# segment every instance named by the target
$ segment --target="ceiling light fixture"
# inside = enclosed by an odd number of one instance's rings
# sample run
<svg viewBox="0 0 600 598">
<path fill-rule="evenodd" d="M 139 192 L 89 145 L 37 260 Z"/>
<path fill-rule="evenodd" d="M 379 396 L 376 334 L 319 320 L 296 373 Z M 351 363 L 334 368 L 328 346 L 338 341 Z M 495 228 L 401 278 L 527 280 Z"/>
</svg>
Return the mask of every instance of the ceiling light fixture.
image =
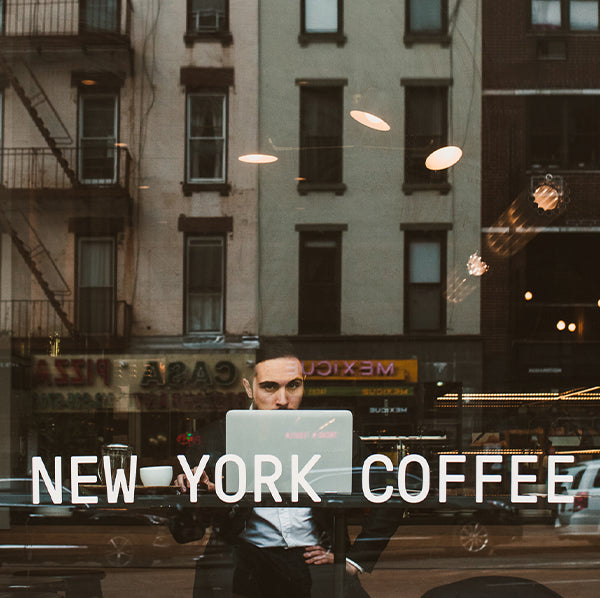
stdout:
<svg viewBox="0 0 600 598">
<path fill-rule="evenodd" d="M 254 164 L 265 164 L 272 163 L 278 160 L 278 157 L 273 155 L 256 153 L 254 154 L 246 154 L 238 157 L 238 160 L 245 163 Z"/>
<path fill-rule="evenodd" d="M 391 129 L 390 125 L 385 121 L 379 117 L 371 113 L 365 111 L 359 110 L 351 110 L 350 115 L 354 120 L 367 127 L 375 130 L 385 132 Z"/>
<path fill-rule="evenodd" d="M 448 168 L 456 164 L 461 158 L 463 153 L 461 147 L 451 145 L 449 146 L 445 146 L 438 149 L 431 153 L 425 160 L 425 166 L 430 170 L 436 171 Z"/>
</svg>

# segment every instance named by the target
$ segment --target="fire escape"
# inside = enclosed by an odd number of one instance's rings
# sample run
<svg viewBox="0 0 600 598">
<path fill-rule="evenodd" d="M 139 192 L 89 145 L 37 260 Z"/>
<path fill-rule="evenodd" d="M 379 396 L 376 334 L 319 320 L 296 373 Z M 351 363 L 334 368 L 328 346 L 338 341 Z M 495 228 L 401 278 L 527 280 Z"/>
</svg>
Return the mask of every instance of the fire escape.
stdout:
<svg viewBox="0 0 600 598">
<path fill-rule="evenodd" d="M 5 0 L 4 15 L 0 33 L 0 73 L 18 98 L 45 142 L 43 147 L 2 149 L 0 197 L 0 226 L 10 237 L 14 247 L 23 259 L 66 333 L 75 341 L 80 335 L 72 310 L 65 309 L 65 297 L 71 294 L 68 284 L 28 216 L 18 206 L 18 200 L 27 200 L 33 197 L 74 197 L 86 199 L 102 196 L 115 197 L 125 205 L 130 206 L 130 156 L 127 148 L 111 147 L 106 149 L 114 158 L 116 176 L 108 183 L 84 179 L 80 171 L 82 148 L 73 145 L 73 139 L 25 57 L 31 56 L 31 48 L 39 43 L 38 54 L 48 43 L 56 53 L 56 49 L 72 51 L 73 47 L 80 47 L 84 55 L 90 46 L 97 52 L 123 50 L 127 61 L 131 61 L 129 38 L 130 34 L 132 6 L 129 0 L 120 4 L 119 12 L 91 13 L 98 7 L 83 0 L 49 0 L 44 8 L 50 10 L 41 17 L 30 12 L 29 4 L 20 0 Z"/>
</svg>

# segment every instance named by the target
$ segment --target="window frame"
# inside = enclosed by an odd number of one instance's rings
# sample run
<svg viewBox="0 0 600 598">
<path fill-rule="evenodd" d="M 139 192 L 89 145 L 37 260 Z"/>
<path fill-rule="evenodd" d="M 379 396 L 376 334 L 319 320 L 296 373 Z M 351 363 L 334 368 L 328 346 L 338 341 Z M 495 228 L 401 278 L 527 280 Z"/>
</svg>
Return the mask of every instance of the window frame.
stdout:
<svg viewBox="0 0 600 598">
<path fill-rule="evenodd" d="M 197 42 L 217 42 L 224 46 L 228 46 L 232 44 L 233 40 L 230 27 L 230 4 L 229 0 L 222 0 L 223 2 L 225 11 L 223 28 L 212 31 L 200 31 L 191 26 L 193 21 L 192 17 L 193 13 L 193 0 L 186 0 L 186 24 L 184 37 L 184 41 L 187 47 L 193 46 Z"/>
<path fill-rule="evenodd" d="M 344 129 L 344 87 L 348 80 L 296 80 L 300 89 L 299 108 L 299 169 L 297 190 L 302 196 L 312 191 L 332 191 L 337 195 L 341 195 L 346 191 L 346 186 L 343 181 L 344 171 L 343 165 L 344 157 L 343 145 Z M 333 99 L 339 104 L 336 106 L 338 125 L 339 130 L 331 137 L 337 137 L 335 145 L 329 149 L 338 149 L 336 167 L 339 171 L 338 180 L 315 180 L 310 173 L 311 150 L 315 152 L 326 148 L 329 146 L 315 146 L 312 142 L 308 143 L 307 137 L 309 137 L 306 124 L 308 107 L 308 103 L 316 98 L 318 90 L 329 90 L 338 96 Z M 309 91 L 315 91 L 315 96 L 309 101 Z"/>
<path fill-rule="evenodd" d="M 452 81 L 445 79 L 403 79 L 402 84 L 404 88 L 404 140 L 403 191 L 407 196 L 416 191 L 436 190 L 443 194 L 447 194 L 451 189 L 448 179 L 448 169 L 437 171 L 427 171 L 429 180 L 423 181 L 414 176 L 411 161 L 417 159 L 422 159 L 424 169 L 425 158 L 433 151 L 448 144 L 449 130 L 449 97 Z M 422 108 L 422 102 L 411 101 L 410 94 L 418 90 L 432 90 L 438 93 L 440 98 L 441 135 L 439 141 L 428 148 L 413 147 L 409 139 L 409 130 L 415 120 L 411 111 L 412 106 Z"/>
<path fill-rule="evenodd" d="M 306 20 L 307 0 L 300 0 L 300 32 L 298 38 L 298 42 L 302 47 L 306 47 L 312 43 L 334 43 L 339 47 L 344 46 L 348 39 L 344 33 L 344 0 L 337 0 L 337 31 L 329 32 L 306 31 Z"/>
<path fill-rule="evenodd" d="M 298 278 L 298 335 L 341 335 L 342 271 L 342 234 L 344 229 L 340 227 L 334 228 L 327 228 L 321 229 L 299 229 Z M 307 288 L 305 278 L 305 274 L 308 263 L 308 257 L 306 253 L 307 243 L 312 241 L 331 242 L 335 243 L 334 267 L 334 275 L 330 285 L 334 292 L 336 307 L 336 321 L 332 323 L 331 328 L 324 328 L 321 322 L 307 322 L 305 315 L 312 304 L 307 303 Z M 323 307 L 322 301 L 319 306 Z"/>
<path fill-rule="evenodd" d="M 224 89 L 193 89 L 186 92 L 186 123 L 185 136 L 186 140 L 185 147 L 185 185 L 190 186 L 198 190 L 206 189 L 207 190 L 220 190 L 227 182 L 228 171 L 227 167 L 229 143 L 228 134 L 228 90 Z M 191 123 L 191 102 L 192 98 L 198 96 L 222 96 L 222 137 L 213 139 L 222 139 L 223 144 L 221 176 L 214 178 L 204 178 L 192 179 L 190 175 L 191 145 L 192 139 L 190 135 Z"/>
<path fill-rule="evenodd" d="M 115 235 L 109 234 L 100 235 L 88 234 L 76 234 L 76 243 L 75 265 L 76 295 L 75 309 L 76 319 L 76 329 L 85 336 L 114 336 L 116 331 L 117 309 L 117 245 Z M 109 288 L 111 289 L 110 322 L 107 330 L 99 332 L 92 332 L 82 329 L 81 312 L 81 306 L 82 302 L 81 295 L 81 280 L 82 256 L 83 252 L 82 247 L 82 243 L 87 241 L 109 241 L 111 245 L 111 284 Z M 84 287 L 87 288 L 97 288 L 95 287 Z"/>
<path fill-rule="evenodd" d="M 589 0 L 597 3 L 598 21 L 598 26 L 594 29 L 572 29 L 570 19 L 570 2 L 573 0 L 560 0 L 560 6 L 561 24 L 557 27 L 541 24 L 533 24 L 533 0 L 529 1 L 529 28 L 531 33 L 536 34 L 548 35 L 581 34 L 585 35 L 596 34 L 600 34 L 600 0 Z"/>
<path fill-rule="evenodd" d="M 226 309 L 227 269 L 227 240 L 225 234 L 186 233 L 184 236 L 184 279 L 183 298 L 184 302 L 183 311 L 183 335 L 191 337 L 211 337 L 224 335 L 226 330 Z M 191 330 L 190 321 L 190 297 L 191 293 L 190 282 L 190 270 L 191 266 L 190 251 L 190 247 L 194 241 L 217 241 L 221 249 L 221 273 L 220 306 L 220 330 Z"/>
<path fill-rule="evenodd" d="M 589 161 L 590 166 L 575 166 L 573 162 L 574 152 L 574 146 L 581 146 L 575 139 L 571 115 L 583 111 L 583 107 L 578 105 L 587 101 L 591 104 L 600 101 L 600 96 L 596 95 L 563 94 L 559 95 L 532 95 L 527 98 L 526 111 L 526 132 L 525 136 L 527 169 L 531 171 L 563 171 L 590 172 L 600 170 L 600 117 L 599 117 L 597 134 L 590 133 L 589 137 L 597 139 L 596 153 L 598 157 L 595 165 Z M 557 163 L 543 163 L 539 161 L 534 161 L 533 150 L 533 137 L 543 133 L 534 131 L 533 114 L 546 114 L 550 112 L 547 103 L 541 111 L 541 102 L 559 101 L 560 133 L 560 155 Z M 594 106 L 589 107 L 595 113 Z M 592 149 L 589 154 L 594 154 Z"/>
<path fill-rule="evenodd" d="M 415 44 L 439 44 L 443 47 L 449 46 L 451 39 L 448 30 L 449 21 L 448 0 L 439 0 L 441 16 L 441 26 L 439 30 L 416 30 L 411 27 L 411 0 L 406 0 L 405 5 L 405 24 L 404 43 L 406 47 L 411 47 Z"/>
<path fill-rule="evenodd" d="M 117 183 L 119 179 L 119 170 L 118 149 L 116 145 L 119 139 L 120 117 L 120 93 L 115 90 L 106 90 L 91 91 L 80 90 L 78 97 L 78 134 L 77 157 L 78 179 L 81 184 L 86 185 L 112 185 Z M 113 153 L 113 174 L 112 178 L 102 179 L 89 179 L 83 178 L 83 159 L 84 149 L 83 145 L 84 139 L 94 139 L 92 138 L 84 138 L 83 134 L 84 130 L 84 103 L 91 98 L 112 98 L 114 102 L 113 138 L 111 149 Z"/>
<path fill-rule="evenodd" d="M 446 299 L 447 271 L 447 230 L 404 230 L 404 329 L 406 334 L 422 334 L 426 335 L 447 334 L 447 303 Z M 438 283 L 411 283 L 411 247 L 413 243 L 423 241 L 435 242 L 439 245 L 440 270 Z M 430 288 L 439 287 L 439 320 L 437 328 L 425 329 L 415 328 L 411 323 L 411 316 L 410 305 L 412 288 Z"/>
</svg>

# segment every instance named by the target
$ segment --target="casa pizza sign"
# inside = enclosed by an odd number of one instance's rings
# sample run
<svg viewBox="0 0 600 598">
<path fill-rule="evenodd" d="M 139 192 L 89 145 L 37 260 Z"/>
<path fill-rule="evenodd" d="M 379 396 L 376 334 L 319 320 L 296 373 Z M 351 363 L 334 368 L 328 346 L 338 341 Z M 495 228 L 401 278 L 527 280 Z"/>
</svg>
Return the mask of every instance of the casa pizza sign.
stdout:
<svg viewBox="0 0 600 598">
<path fill-rule="evenodd" d="M 44 355 L 34 359 L 32 397 L 36 411 L 69 412 L 109 409 L 132 412 L 146 411 L 179 410 L 191 411 L 203 408 L 207 401 L 225 399 L 234 401 L 245 398 L 241 380 L 250 374 L 254 356 L 250 353 L 221 354 L 213 353 L 199 356 L 190 354 L 174 354 L 164 358 L 139 355 L 122 355 L 110 357 L 90 355 L 85 357 L 67 355 L 55 358 Z"/>
</svg>

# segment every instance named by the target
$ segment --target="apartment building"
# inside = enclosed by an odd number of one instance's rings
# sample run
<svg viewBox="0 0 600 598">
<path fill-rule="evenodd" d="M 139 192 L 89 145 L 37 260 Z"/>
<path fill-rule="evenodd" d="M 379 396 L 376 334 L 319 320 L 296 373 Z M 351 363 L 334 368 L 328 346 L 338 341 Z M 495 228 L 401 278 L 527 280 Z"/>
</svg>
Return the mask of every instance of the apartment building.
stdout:
<svg viewBox="0 0 600 598">
<path fill-rule="evenodd" d="M 49 0 L 39 3 L 11 0 L 4 2 L 0 43 L 3 122 L 1 207 L 2 241 L 1 325 L 4 339 L 3 431 L 12 435 L 12 446 L 3 447 L 2 468 L 26 471 L 30 455 L 95 454 L 104 443 L 129 443 L 143 459 L 162 462 L 181 451 L 210 414 L 245 404 L 241 380 L 257 349 L 256 244 L 257 171 L 236 158 L 257 144 L 257 3 L 228 0 L 178 2 L 168 7 L 162 2 Z"/>
<path fill-rule="evenodd" d="M 371 3 L 301 0 L 294 10 L 274 0 L 260 2 L 260 151 L 277 156 L 278 161 L 260 166 L 259 228 L 260 232 L 260 330 L 263 343 L 281 335 L 292 342 L 304 358 L 313 404 L 342 405 L 353 409 L 364 434 L 407 434 L 415 431 L 422 381 L 461 381 L 468 390 L 481 386 L 479 277 L 468 274 L 468 260 L 477 262 L 480 243 L 479 135 L 480 131 L 480 3 L 441 0 Z M 451 168 L 431 172 L 424 165 L 429 153 L 446 145 L 461 145 L 463 159 Z M 375 115 L 364 126 L 350 115 L 357 111 Z"/>
</svg>

